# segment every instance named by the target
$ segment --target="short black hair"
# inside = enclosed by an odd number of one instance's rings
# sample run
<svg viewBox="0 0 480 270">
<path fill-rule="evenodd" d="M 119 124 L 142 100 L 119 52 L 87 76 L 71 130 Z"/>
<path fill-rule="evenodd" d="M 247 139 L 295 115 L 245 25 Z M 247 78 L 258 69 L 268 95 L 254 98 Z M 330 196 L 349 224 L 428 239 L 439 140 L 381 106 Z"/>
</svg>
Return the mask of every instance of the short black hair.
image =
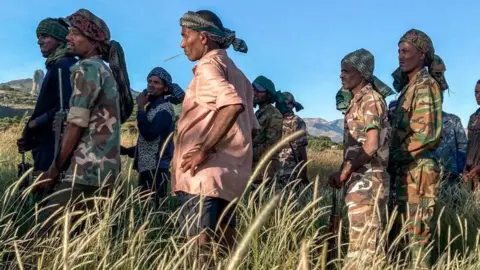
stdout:
<svg viewBox="0 0 480 270">
<path fill-rule="evenodd" d="M 201 10 L 194 12 L 197 14 L 202 18 L 207 21 L 212 23 L 223 31 L 224 29 L 224 28 L 223 24 L 220 18 L 213 12 L 209 10 Z"/>
<path fill-rule="evenodd" d="M 479 81 L 478 79 L 477 84 L 480 84 L 480 80 Z"/>
</svg>

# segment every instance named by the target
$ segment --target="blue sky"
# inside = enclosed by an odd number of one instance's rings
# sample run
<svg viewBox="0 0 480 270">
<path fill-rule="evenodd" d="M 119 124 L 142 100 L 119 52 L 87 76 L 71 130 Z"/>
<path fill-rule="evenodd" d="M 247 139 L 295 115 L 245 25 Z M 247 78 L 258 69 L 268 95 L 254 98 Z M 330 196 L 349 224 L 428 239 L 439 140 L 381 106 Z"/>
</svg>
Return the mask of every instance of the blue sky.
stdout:
<svg viewBox="0 0 480 270">
<path fill-rule="evenodd" d="M 465 126 L 470 114 L 477 109 L 473 94 L 475 83 L 480 77 L 480 30 L 478 23 L 479 0 L 452 1 L 414 0 L 393 1 L 381 0 L 366 0 L 322 1 L 318 0 L 290 1 L 254 0 L 233 1 L 205 0 L 201 1 L 185 0 L 166 1 L 158 0 L 119 1 L 103 0 L 64 1 L 54 0 L 2 0 L 0 41 L 0 82 L 32 76 L 34 69 L 44 68 L 44 60 L 41 56 L 36 41 L 35 29 L 39 21 L 46 17 L 57 17 L 69 15 L 80 8 L 87 8 L 105 20 L 110 28 L 113 38 L 123 45 L 133 89 L 140 90 L 145 89 L 147 73 L 155 66 L 162 66 L 170 72 L 176 82 L 186 88 L 192 76 L 192 64 L 184 55 L 164 63 L 165 58 L 181 53 L 179 18 L 188 10 L 210 9 L 218 14 L 226 27 L 236 31 L 238 37 L 246 40 L 249 47 L 249 54 L 241 54 L 229 49 L 229 54 L 250 80 L 261 74 L 271 78 L 279 89 L 293 92 L 306 109 L 298 113 L 304 117 L 320 117 L 330 121 L 343 117 L 335 110 L 335 93 L 340 87 L 340 61 L 344 55 L 359 48 L 366 48 L 374 54 L 376 59 L 375 75 L 391 85 L 391 72 L 398 66 L 397 55 L 397 43 L 402 34 L 411 28 L 417 28 L 426 32 L 433 40 L 437 54 L 443 58 L 447 66 L 446 77 L 451 89 L 451 94 L 446 96 L 444 109 L 460 116 Z"/>
</svg>

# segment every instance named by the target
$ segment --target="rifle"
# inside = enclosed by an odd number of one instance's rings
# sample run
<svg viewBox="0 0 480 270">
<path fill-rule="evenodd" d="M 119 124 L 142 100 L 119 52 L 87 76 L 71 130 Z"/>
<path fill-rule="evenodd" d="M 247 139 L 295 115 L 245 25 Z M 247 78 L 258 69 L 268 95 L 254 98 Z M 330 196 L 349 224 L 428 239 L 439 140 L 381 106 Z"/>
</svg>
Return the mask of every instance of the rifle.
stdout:
<svg viewBox="0 0 480 270">
<path fill-rule="evenodd" d="M 330 216 L 330 224 L 329 231 L 332 235 L 328 240 L 327 244 L 328 246 L 327 251 L 328 249 L 327 258 L 327 263 L 328 263 L 337 258 L 337 241 L 340 224 L 340 219 L 341 221 L 338 211 L 337 190 L 334 188 L 332 188 L 332 208 Z M 334 268 L 331 264 L 329 268 L 329 269 L 333 269 Z"/>
<path fill-rule="evenodd" d="M 25 152 L 22 151 L 21 154 L 21 162 L 18 166 L 18 172 L 17 177 L 20 179 L 31 167 L 32 169 L 32 164 L 26 163 L 25 160 Z M 22 190 L 26 188 L 30 185 L 31 179 L 31 174 L 30 174 L 28 175 L 27 175 L 19 186 L 19 190 Z"/>
<path fill-rule="evenodd" d="M 63 103 L 63 98 L 62 75 L 62 71 L 59 67 L 58 72 L 59 88 L 59 92 L 60 110 L 55 113 L 53 125 L 55 138 L 54 153 L 53 165 L 55 165 L 57 160 L 60 153 L 60 150 L 63 132 L 63 128 L 66 116 L 66 111 L 64 110 Z M 57 168 L 61 171 L 63 169 L 61 168 Z M 61 172 L 60 175 L 61 177 Z"/>
</svg>

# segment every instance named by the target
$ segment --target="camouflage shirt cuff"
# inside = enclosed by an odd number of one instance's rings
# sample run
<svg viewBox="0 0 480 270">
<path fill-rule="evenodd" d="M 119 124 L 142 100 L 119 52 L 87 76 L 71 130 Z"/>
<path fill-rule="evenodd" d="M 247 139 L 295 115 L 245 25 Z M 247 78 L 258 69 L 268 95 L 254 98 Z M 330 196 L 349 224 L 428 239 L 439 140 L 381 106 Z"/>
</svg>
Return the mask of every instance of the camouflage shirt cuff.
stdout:
<svg viewBox="0 0 480 270">
<path fill-rule="evenodd" d="M 70 123 L 74 124 L 80 127 L 84 127 L 84 128 L 88 127 L 89 122 L 90 118 L 90 110 L 84 108 L 76 107 L 71 107 L 67 117 L 67 122 Z"/>
<path fill-rule="evenodd" d="M 366 126 L 364 131 L 366 132 L 370 130 L 371 129 L 376 129 L 380 131 L 380 127 L 376 124 L 370 124 Z"/>
</svg>

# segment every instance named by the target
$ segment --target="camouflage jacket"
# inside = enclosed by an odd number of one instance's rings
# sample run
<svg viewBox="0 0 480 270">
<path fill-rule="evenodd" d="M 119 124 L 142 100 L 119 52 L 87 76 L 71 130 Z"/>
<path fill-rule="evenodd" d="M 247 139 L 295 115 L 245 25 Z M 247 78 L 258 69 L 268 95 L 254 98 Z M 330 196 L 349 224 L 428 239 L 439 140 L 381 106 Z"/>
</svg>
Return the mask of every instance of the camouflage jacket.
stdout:
<svg viewBox="0 0 480 270">
<path fill-rule="evenodd" d="M 466 152 L 468 141 L 460 119 L 457 115 L 442 112 L 443 123 L 441 143 L 436 151 L 436 155 L 439 160 L 442 167 L 445 172 L 455 173 L 457 174 L 462 172 L 465 165 Z"/>
<path fill-rule="evenodd" d="M 381 172 L 385 171 L 388 165 L 389 151 L 389 141 L 390 127 L 387 114 L 387 107 L 384 98 L 378 92 L 374 90 L 370 83 L 364 87 L 354 96 L 352 101 L 346 112 L 344 119 L 344 160 L 352 160 L 356 159 L 360 151 L 367 139 L 367 130 L 376 129 L 379 131 L 379 148 L 370 161 L 357 171 L 358 173 L 373 172 Z"/>
<path fill-rule="evenodd" d="M 255 162 L 259 161 L 264 154 L 273 146 L 281 140 L 282 132 L 283 121 L 283 117 L 279 110 L 271 104 L 267 104 L 264 108 L 258 110 L 255 114 L 261 127 L 257 134 L 252 142 L 253 146 L 253 161 Z M 271 159 L 277 160 L 278 156 L 274 155 Z"/>
<path fill-rule="evenodd" d="M 480 144 L 480 108 L 475 113 L 470 116 L 469 122 L 467 127 L 468 131 L 468 145 L 466 163 L 467 167 L 469 167 L 480 164 L 480 159 L 479 152 L 480 152 L 478 148 Z"/>
<path fill-rule="evenodd" d="M 103 181 L 113 182 L 120 172 L 120 118 L 119 98 L 116 83 L 109 67 L 100 58 L 89 58 L 77 62 L 71 69 L 71 78 L 73 93 L 70 102 L 70 110 L 67 117 L 67 122 L 84 128 L 81 138 L 74 149 L 71 164 L 66 173 L 66 181 L 73 181 L 78 184 L 100 186 Z"/>
<path fill-rule="evenodd" d="M 429 74 L 426 69 L 421 69 L 412 79 L 408 85 L 403 88 L 399 95 L 397 105 L 392 116 L 392 124 L 393 132 L 391 145 L 390 158 L 394 164 L 408 164 L 418 158 L 425 158 L 430 159 L 434 157 L 434 152 L 440 143 L 442 131 L 442 106 L 441 95 L 438 83 Z"/>
<path fill-rule="evenodd" d="M 280 152 L 278 156 L 280 163 L 282 167 L 279 175 L 291 175 L 297 165 L 300 158 L 299 149 L 308 146 L 308 140 L 305 132 L 305 135 L 294 141 L 286 145 Z M 282 136 L 285 137 L 294 133 L 299 130 L 304 130 L 306 133 L 306 125 L 303 119 L 298 116 L 294 114 L 288 114 L 283 116 L 283 129 Z"/>
</svg>

